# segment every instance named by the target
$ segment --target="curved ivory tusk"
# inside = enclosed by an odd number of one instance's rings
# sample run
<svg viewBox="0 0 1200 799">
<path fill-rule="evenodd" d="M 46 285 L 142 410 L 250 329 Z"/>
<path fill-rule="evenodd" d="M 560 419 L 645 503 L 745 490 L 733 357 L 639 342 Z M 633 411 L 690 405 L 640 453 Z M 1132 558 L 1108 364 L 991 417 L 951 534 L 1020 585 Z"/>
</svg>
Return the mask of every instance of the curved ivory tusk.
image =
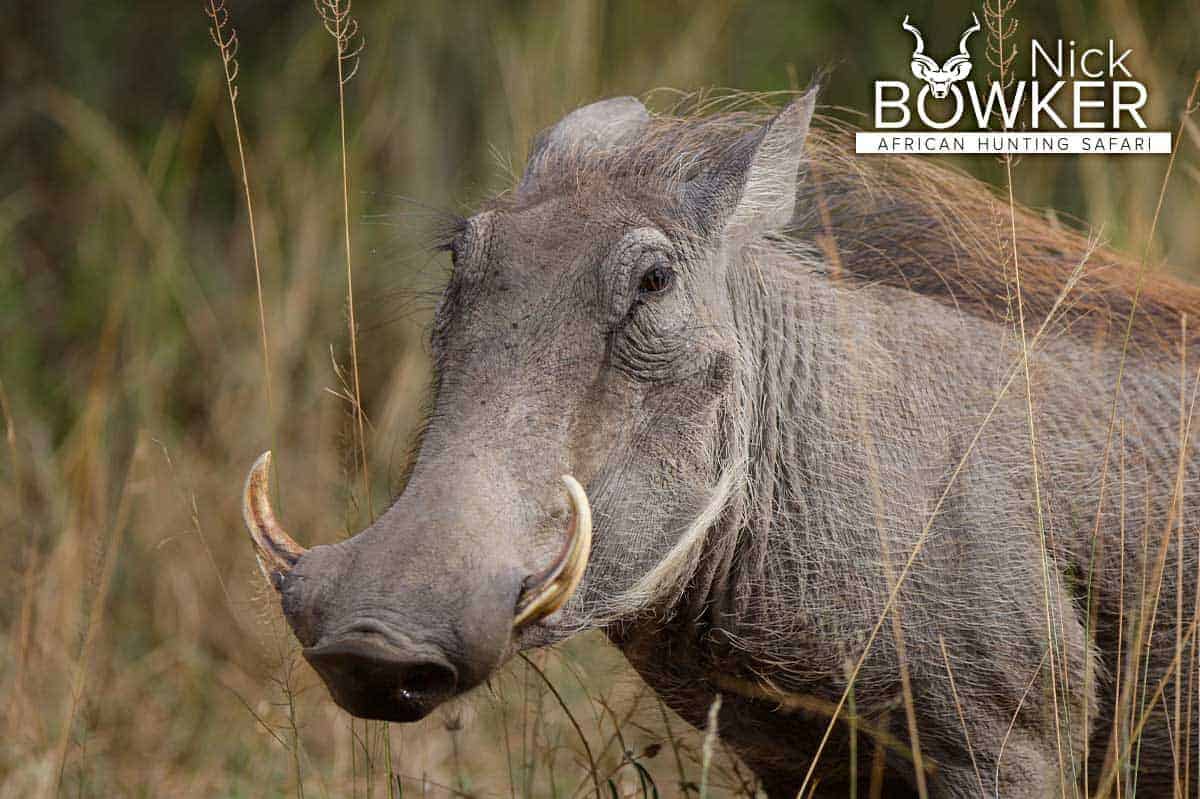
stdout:
<svg viewBox="0 0 1200 799">
<path fill-rule="evenodd" d="M 573 476 L 563 475 L 563 480 L 573 508 L 572 518 L 564 548 L 556 560 L 545 570 L 527 580 L 525 589 L 518 600 L 514 628 L 543 619 L 562 607 L 578 587 L 588 563 L 592 539 L 592 527 L 590 506 L 585 490 Z"/>
<path fill-rule="evenodd" d="M 271 452 L 267 450 L 259 457 L 251 468 L 245 483 L 243 495 L 243 517 L 248 531 L 254 543 L 256 557 L 265 577 L 278 589 L 280 577 L 288 573 L 295 564 L 307 551 L 290 537 L 278 523 L 271 507 L 269 497 L 269 479 Z"/>
</svg>

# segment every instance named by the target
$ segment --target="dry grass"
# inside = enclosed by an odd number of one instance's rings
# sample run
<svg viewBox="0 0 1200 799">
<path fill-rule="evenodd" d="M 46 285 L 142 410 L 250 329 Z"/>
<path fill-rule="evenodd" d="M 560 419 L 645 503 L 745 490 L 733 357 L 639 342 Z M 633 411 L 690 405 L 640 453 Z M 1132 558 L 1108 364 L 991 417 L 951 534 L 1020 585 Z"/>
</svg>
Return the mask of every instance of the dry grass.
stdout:
<svg viewBox="0 0 1200 799">
<path fill-rule="evenodd" d="M 454 208 L 506 183 L 534 131 L 580 101 L 664 85 L 788 87 L 787 63 L 737 68 L 729 52 L 749 53 L 760 24 L 730 3 L 712 3 L 665 33 L 622 20 L 622 8 L 584 2 L 449 18 L 438 5 L 355 9 L 372 43 L 348 85 L 354 50 L 340 2 L 317 0 L 336 47 L 311 12 L 284 32 L 241 26 L 243 74 L 233 74 L 232 30 L 225 27 L 190 77 L 186 102 L 134 136 L 117 108 L 88 98 L 69 83 L 30 79 L 0 99 L 0 136 L 52 137 L 54 186 L 0 184 L 0 424 L 0 532 L 6 569 L 0 580 L 0 796 L 55 795 L 557 796 L 748 795 L 754 782 L 711 734 L 693 730 L 664 709 L 596 635 L 515 661 L 487 688 L 413 726 L 356 723 L 336 709 L 299 655 L 251 559 L 236 507 L 243 472 L 261 449 L 277 450 L 281 511 L 304 543 L 336 540 L 367 523 L 402 473 L 428 372 L 421 332 L 446 266 L 422 247 L 440 206 Z M 1200 129 L 1179 112 L 1189 84 L 1151 24 L 1114 0 L 1098 8 L 1064 3 L 1054 31 L 1077 31 L 1084 15 L 1134 48 L 1154 98 L 1153 128 L 1179 124 L 1180 153 L 1168 184 L 1163 159 L 1057 159 L 1005 166 L 1014 201 L 1059 206 L 1064 183 L 1078 190 L 1066 203 L 1125 249 L 1192 269 L 1199 251 Z M 1134 759 L 1145 708 L 1193 694 L 1198 606 L 1173 608 L 1179 627 L 1175 675 L 1147 686 L 1132 656 L 1114 751 Z M 845 21 L 804 17 L 788 55 L 804 71 L 845 56 L 820 50 L 823 32 L 845 28 Z M 825 101 L 837 101 L 866 79 L 853 62 L 842 65 Z M 1130 610 L 1124 640 L 1137 654 L 1153 621 Z M 1187 441 L 1197 385 L 1181 375 L 1181 437 Z M 892 35 L 890 9 L 863 34 L 870 43 Z M 1112 453 L 1113 491 L 1122 491 L 1123 453 Z M 72 225 L 48 234 L 30 226 L 63 218 Z M 1115 757 L 1104 792 L 1123 791 Z M 205 17 L 180 17 L 202 41 Z M 997 164 L 965 164 L 996 180 Z M 1005 387 L 1021 390 L 1018 359 Z M 56 235 L 71 244 L 56 250 L 44 244 Z M 1180 785 L 1196 779 L 1182 762 Z"/>
</svg>

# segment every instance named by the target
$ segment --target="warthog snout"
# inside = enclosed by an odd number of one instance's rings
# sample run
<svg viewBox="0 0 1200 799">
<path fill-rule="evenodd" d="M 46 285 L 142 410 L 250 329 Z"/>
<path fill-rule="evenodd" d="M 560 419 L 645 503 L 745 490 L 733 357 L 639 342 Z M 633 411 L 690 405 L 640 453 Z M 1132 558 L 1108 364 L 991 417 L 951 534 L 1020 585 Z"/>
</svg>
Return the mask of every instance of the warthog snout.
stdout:
<svg viewBox="0 0 1200 799">
<path fill-rule="evenodd" d="M 356 716 L 402 722 L 417 721 L 439 704 L 457 693 L 458 670 L 435 648 L 416 645 L 401 636 L 364 625 L 363 629 L 352 630 L 332 640 L 304 649 L 304 656 L 323 679 L 338 705 Z"/>
<path fill-rule="evenodd" d="M 516 535 L 501 535 L 487 489 L 469 480 L 423 479 L 368 529 L 345 541 L 308 550 L 293 541 L 276 520 L 269 502 L 269 456 L 266 452 L 251 469 L 244 491 L 244 515 L 262 571 L 281 595 L 285 615 L 303 646 L 303 653 L 342 708 L 359 717 L 402 722 L 417 721 L 446 700 L 481 683 L 511 654 L 514 630 L 541 622 L 568 601 L 586 570 L 591 544 L 591 514 L 586 494 L 575 478 L 563 477 L 571 515 L 562 543 L 554 542 L 557 553 L 545 558 L 520 550 Z M 508 518 L 552 519 L 559 514 L 511 511 Z M 510 508 L 537 506 L 513 500 Z"/>
</svg>

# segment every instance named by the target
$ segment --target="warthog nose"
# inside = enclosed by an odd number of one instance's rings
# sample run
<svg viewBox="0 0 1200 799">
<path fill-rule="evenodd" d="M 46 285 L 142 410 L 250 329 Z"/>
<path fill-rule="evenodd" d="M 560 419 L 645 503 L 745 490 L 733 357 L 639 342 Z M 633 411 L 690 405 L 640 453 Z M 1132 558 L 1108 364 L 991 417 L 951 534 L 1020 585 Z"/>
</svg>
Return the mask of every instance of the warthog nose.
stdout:
<svg viewBox="0 0 1200 799">
<path fill-rule="evenodd" d="M 375 634 L 356 633 L 304 650 L 304 656 L 323 679 L 337 704 L 355 716 L 386 721 L 409 722 L 421 719 L 437 706 L 455 694 L 459 676 L 453 666 L 438 655 L 425 651 L 408 651 Z"/>
</svg>

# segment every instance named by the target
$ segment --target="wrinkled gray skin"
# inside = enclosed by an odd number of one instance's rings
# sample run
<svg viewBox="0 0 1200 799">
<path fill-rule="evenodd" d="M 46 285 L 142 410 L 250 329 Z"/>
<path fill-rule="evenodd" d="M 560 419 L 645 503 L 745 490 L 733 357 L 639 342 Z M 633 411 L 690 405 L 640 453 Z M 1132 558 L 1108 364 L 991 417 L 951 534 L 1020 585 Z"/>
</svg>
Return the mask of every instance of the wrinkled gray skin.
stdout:
<svg viewBox="0 0 1200 799">
<path fill-rule="evenodd" d="M 775 796 L 794 796 L 895 580 L 914 547 L 923 546 L 897 598 L 898 624 L 883 625 L 856 680 L 859 791 L 865 792 L 876 751 L 883 752 L 887 797 L 916 792 L 899 652 L 902 644 L 930 796 L 1048 797 L 1082 779 L 1084 712 L 1092 735 L 1089 765 L 1095 781 L 1110 736 L 1121 554 L 1129 588 L 1153 559 L 1176 472 L 1177 371 L 1139 360 L 1127 367 L 1112 466 L 1126 487 L 1106 494 L 1097 554 L 1090 548 L 1117 357 L 1065 335 L 1043 343 L 1032 360 L 1038 419 L 1040 515 L 1035 497 L 1024 377 L 1019 376 L 988 418 L 1016 356 L 1011 328 L 895 287 L 834 285 L 820 245 L 775 235 L 813 207 L 796 207 L 813 98 L 810 93 L 706 162 L 679 165 L 653 179 L 580 166 L 636 141 L 648 122 L 643 106 L 629 98 L 589 105 L 540 137 L 519 189 L 468 220 L 454 238 L 455 270 L 436 316 L 433 344 L 438 376 L 435 407 L 408 487 L 377 523 L 346 542 L 314 548 L 281 584 L 285 615 L 339 704 L 357 715 L 410 721 L 481 682 L 516 651 L 601 626 L 669 705 L 698 727 L 721 692 L 720 732 Z M 587 488 L 596 522 L 593 556 L 582 586 L 565 609 L 514 634 L 511 623 L 523 580 L 546 565 L 560 549 L 570 511 L 558 475 L 570 473 Z M 1171 780 L 1167 722 L 1151 714 L 1141 749 L 1140 795 L 1157 796 Z M 849 726 L 838 722 L 816 769 L 819 796 L 845 796 L 849 779 Z M 1175 560 L 1168 555 L 1149 684 L 1152 689 L 1174 650 Z M 1081 585 L 1092 567 L 1102 574 L 1096 636 L 1088 637 Z M 1185 572 L 1195 573 L 1194 506 L 1189 500 Z M 1054 689 L 1047 655 L 1047 623 L 1054 628 Z M 644 277 L 655 267 L 672 270 L 668 286 Z M 1053 696 L 1060 706 L 1061 746 L 1056 745 Z"/>
</svg>

